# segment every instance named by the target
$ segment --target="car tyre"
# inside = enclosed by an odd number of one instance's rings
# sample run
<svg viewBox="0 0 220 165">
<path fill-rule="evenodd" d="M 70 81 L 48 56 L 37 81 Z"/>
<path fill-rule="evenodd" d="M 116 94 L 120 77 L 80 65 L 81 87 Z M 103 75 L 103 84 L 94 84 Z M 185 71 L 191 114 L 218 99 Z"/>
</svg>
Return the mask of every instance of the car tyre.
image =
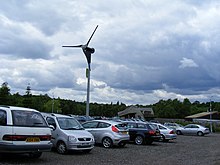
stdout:
<svg viewBox="0 0 220 165">
<path fill-rule="evenodd" d="M 108 137 L 104 137 L 106 138 L 103 138 L 102 143 L 103 147 L 106 148 L 111 148 L 113 145 L 112 139 Z"/>
<path fill-rule="evenodd" d="M 179 130 L 177 130 L 176 133 L 177 135 L 181 135 L 183 133 Z"/>
<path fill-rule="evenodd" d="M 203 136 L 204 135 L 203 132 L 199 131 L 200 132 L 197 132 L 198 137 L 199 136 Z"/>
<path fill-rule="evenodd" d="M 42 154 L 42 152 L 31 152 L 30 154 L 29 152 L 29 157 L 32 158 L 39 158 Z"/>
<path fill-rule="evenodd" d="M 58 141 L 57 148 L 57 152 L 60 154 L 66 154 L 67 152 L 67 148 L 65 143 L 61 141 L 59 143 Z"/>
<path fill-rule="evenodd" d="M 135 144 L 140 145 L 144 144 L 144 140 L 143 136 L 139 135 L 137 136 L 136 136 L 135 140 Z"/>
</svg>

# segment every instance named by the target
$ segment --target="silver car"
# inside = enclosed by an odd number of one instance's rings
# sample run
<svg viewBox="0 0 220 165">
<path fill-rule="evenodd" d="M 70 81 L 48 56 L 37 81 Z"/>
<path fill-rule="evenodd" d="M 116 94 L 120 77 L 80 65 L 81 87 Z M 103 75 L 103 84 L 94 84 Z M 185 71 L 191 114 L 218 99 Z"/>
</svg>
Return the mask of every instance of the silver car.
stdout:
<svg viewBox="0 0 220 165">
<path fill-rule="evenodd" d="M 92 133 L 95 139 L 95 143 L 102 144 L 105 148 L 109 148 L 113 146 L 113 145 L 117 145 L 121 147 L 125 146 L 129 141 L 129 136 L 128 131 L 126 127 L 123 123 L 109 120 L 92 120 L 94 121 L 89 121 L 82 124 L 83 127 L 87 130 Z"/>
<path fill-rule="evenodd" d="M 189 124 L 185 126 L 177 129 L 176 132 L 178 135 L 185 134 L 203 136 L 206 134 L 209 134 L 210 132 L 209 128 L 207 128 L 203 126 L 196 124 Z"/>
<path fill-rule="evenodd" d="M 56 148 L 58 153 L 63 154 L 67 153 L 69 150 L 80 151 L 87 153 L 91 151 L 94 147 L 94 143 L 95 143 L 93 135 L 84 129 L 80 123 L 74 118 L 69 116 L 58 114 L 52 114 L 42 113 L 49 125 L 51 125 L 54 127 L 52 131 L 52 139 L 53 147 Z"/>
<path fill-rule="evenodd" d="M 175 139 L 177 138 L 177 135 L 174 130 L 159 123 L 150 123 L 160 130 L 160 135 L 161 133 L 162 138 L 161 140 L 165 142 L 169 142 L 167 141 Z"/>
</svg>

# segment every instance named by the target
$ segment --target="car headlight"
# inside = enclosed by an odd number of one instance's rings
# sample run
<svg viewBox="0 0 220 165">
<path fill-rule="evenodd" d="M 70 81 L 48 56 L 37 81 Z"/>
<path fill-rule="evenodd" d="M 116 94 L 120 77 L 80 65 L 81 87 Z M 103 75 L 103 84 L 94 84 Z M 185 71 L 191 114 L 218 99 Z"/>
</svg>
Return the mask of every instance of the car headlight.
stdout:
<svg viewBox="0 0 220 165">
<path fill-rule="evenodd" d="M 72 136 L 69 136 L 68 139 L 70 142 L 76 142 L 77 141 L 76 137 Z"/>
</svg>

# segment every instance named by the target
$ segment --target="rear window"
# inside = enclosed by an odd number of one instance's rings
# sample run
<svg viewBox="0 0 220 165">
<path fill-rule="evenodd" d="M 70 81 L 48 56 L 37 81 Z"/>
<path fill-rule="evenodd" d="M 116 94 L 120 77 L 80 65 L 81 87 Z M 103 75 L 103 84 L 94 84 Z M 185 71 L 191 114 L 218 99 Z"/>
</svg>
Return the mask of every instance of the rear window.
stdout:
<svg viewBox="0 0 220 165">
<path fill-rule="evenodd" d="M 13 110 L 12 113 L 13 125 L 16 126 L 22 126 L 39 127 L 48 127 L 47 123 L 46 122 L 42 116 L 39 112 L 23 110 Z"/>
<path fill-rule="evenodd" d="M 123 123 L 125 124 L 127 128 L 136 128 L 137 127 L 136 123 Z"/>
<path fill-rule="evenodd" d="M 154 130 L 158 129 L 156 128 L 158 127 L 152 124 L 146 124 L 148 127 Z"/>
<path fill-rule="evenodd" d="M 127 125 L 122 123 L 120 124 L 115 125 L 115 127 L 117 127 L 119 129 L 127 129 Z"/>
<path fill-rule="evenodd" d="M 6 117 L 6 112 L 2 110 L 0 110 L 0 125 L 6 125 L 7 122 Z"/>
</svg>

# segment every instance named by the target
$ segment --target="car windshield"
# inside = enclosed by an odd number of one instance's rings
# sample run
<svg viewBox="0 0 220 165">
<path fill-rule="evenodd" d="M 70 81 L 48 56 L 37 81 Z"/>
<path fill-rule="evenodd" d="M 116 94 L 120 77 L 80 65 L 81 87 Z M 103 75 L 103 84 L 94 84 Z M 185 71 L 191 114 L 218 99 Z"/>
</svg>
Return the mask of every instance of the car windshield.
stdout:
<svg viewBox="0 0 220 165">
<path fill-rule="evenodd" d="M 61 129 L 68 130 L 83 130 L 84 128 L 82 126 L 76 119 L 72 118 L 58 117 L 57 120 L 59 125 Z"/>
<path fill-rule="evenodd" d="M 12 113 L 13 125 L 16 126 L 23 126 L 40 127 L 48 127 L 48 126 L 42 115 L 38 112 L 33 111 L 21 110 L 13 110 Z"/>
</svg>

